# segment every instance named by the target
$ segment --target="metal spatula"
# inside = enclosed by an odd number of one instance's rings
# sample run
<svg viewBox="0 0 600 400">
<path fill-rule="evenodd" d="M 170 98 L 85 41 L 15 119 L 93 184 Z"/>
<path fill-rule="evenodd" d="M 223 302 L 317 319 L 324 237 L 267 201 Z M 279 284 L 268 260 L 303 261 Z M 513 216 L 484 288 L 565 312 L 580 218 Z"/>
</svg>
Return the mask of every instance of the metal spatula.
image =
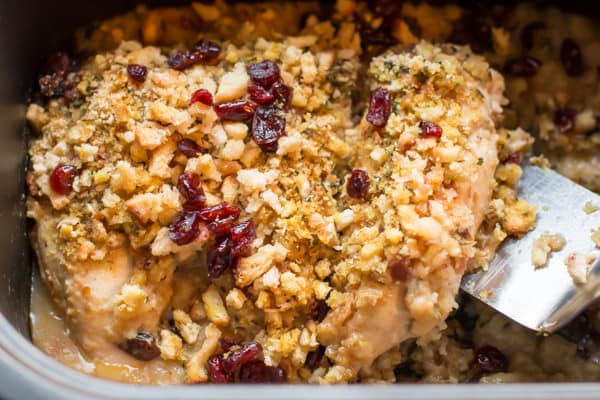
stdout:
<svg viewBox="0 0 600 400">
<path fill-rule="evenodd" d="M 600 227 L 600 210 L 594 211 L 596 207 L 600 207 L 600 196 L 588 190 L 553 171 L 527 165 L 519 185 L 519 196 L 538 207 L 535 229 L 519 239 L 509 239 L 500 248 L 487 269 L 465 276 L 461 285 L 462 289 L 523 326 L 537 331 L 552 332 L 566 324 L 595 299 L 600 296 L 600 252 L 591 239 L 591 231 Z M 545 267 L 533 268 L 531 252 L 534 240 L 544 234 L 561 234 L 567 242 L 561 251 L 552 253 Z M 596 257 L 589 265 L 589 272 L 586 283 L 575 284 L 567 269 L 566 260 L 573 253 Z"/>
</svg>

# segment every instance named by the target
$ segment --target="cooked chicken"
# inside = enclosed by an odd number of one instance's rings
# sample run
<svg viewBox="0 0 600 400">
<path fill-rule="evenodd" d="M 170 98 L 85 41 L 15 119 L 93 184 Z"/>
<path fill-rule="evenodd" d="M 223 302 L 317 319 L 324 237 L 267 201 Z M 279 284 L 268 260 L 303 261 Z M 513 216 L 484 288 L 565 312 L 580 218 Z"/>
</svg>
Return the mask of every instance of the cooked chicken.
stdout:
<svg viewBox="0 0 600 400">
<path fill-rule="evenodd" d="M 361 143 L 350 163 L 352 168 L 366 171 L 371 182 L 368 196 L 357 200 L 343 195 L 341 204 L 354 212 L 356 223 L 345 229 L 341 235 L 342 249 L 339 263 L 334 268 L 334 281 L 343 293 L 341 306 L 336 299 L 331 301 L 332 311 L 319 328 L 319 340 L 329 345 L 327 355 L 343 366 L 356 370 L 370 366 L 375 358 L 408 338 L 430 336 L 435 328 L 441 329 L 450 311 L 456 306 L 455 299 L 468 259 L 472 256 L 475 235 L 485 215 L 495 183 L 494 174 L 498 163 L 495 121 L 501 113 L 503 79 L 479 57 L 462 47 L 446 46 L 438 47 L 422 43 L 407 52 L 386 54 L 372 60 L 369 70 L 370 84 L 374 94 L 383 89 L 389 93 L 391 114 L 383 130 L 374 128 L 367 120 L 379 111 L 373 101 L 367 116 L 349 139 Z"/>
<path fill-rule="evenodd" d="M 156 48 L 125 41 L 116 51 L 101 54 L 85 64 L 75 102 L 52 101 L 45 110 L 33 105 L 29 114 L 42 136 L 32 144 L 29 215 L 35 219 L 34 242 L 44 279 L 67 318 L 75 338 L 91 359 L 128 365 L 134 363 L 126 353 L 142 361 L 160 357 L 175 369 L 184 366 L 186 382 L 241 378 L 242 374 L 219 378 L 207 364 L 212 355 L 227 362 L 229 350 L 218 343 L 222 336 L 243 346 L 262 346 L 261 365 L 275 368 L 273 374 L 291 381 L 334 382 L 355 380 L 360 372 L 366 377 L 375 359 L 411 337 L 424 341 L 435 335 L 454 306 L 461 276 L 474 253 L 475 237 L 491 198 L 497 162 L 495 120 L 501 112 L 503 79 L 479 57 L 462 47 L 421 44 L 372 59 L 368 75 L 374 96 L 366 116 L 353 127 L 351 97 L 360 66 L 358 53 L 351 49 L 328 49 L 300 37 L 280 42 L 259 41 L 240 47 L 201 43 L 213 60 L 195 65 L 182 65 L 186 53 L 176 53 L 168 59 Z M 324 347 L 328 358 L 316 360 L 325 368 L 306 371 L 307 358 Z M 270 105 L 257 106 L 248 99 Z"/>
</svg>

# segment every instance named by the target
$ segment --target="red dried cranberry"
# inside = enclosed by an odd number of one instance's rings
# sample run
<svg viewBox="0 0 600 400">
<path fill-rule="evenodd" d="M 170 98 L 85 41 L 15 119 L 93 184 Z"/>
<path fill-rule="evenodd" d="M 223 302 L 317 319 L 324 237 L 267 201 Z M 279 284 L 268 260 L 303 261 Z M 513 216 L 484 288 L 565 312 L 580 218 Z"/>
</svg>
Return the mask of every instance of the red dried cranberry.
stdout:
<svg viewBox="0 0 600 400">
<path fill-rule="evenodd" d="M 199 154 L 207 152 L 202 148 L 194 141 L 186 138 L 181 140 L 177 142 L 177 146 L 178 150 L 182 152 L 185 155 L 190 158 L 195 157 Z"/>
<path fill-rule="evenodd" d="M 598 335 L 594 331 L 592 323 L 588 315 L 584 312 L 579 315 L 557 332 L 560 336 L 569 341 L 576 344 L 576 354 L 584 359 L 589 359 L 591 350 L 590 345 L 594 343 Z"/>
<path fill-rule="evenodd" d="M 212 222 L 216 221 L 232 216 L 239 217 L 241 210 L 237 207 L 233 205 L 224 202 L 218 204 L 214 206 L 207 207 L 199 210 L 199 217 L 203 220 L 207 222 Z"/>
<path fill-rule="evenodd" d="M 508 60 L 504 67 L 504 72 L 509 75 L 515 77 L 529 77 L 534 76 L 542 65 L 541 61 L 532 57 L 527 56 L 519 58 Z"/>
<path fill-rule="evenodd" d="M 441 137 L 442 133 L 442 128 L 437 124 L 430 121 L 420 121 L 419 126 L 420 131 L 419 134 L 421 137 L 428 138 L 437 138 Z"/>
<path fill-rule="evenodd" d="M 223 370 L 228 373 L 232 373 L 239 369 L 243 365 L 255 359 L 262 351 L 261 346 L 256 342 L 249 342 L 238 349 L 230 353 L 228 357 L 223 360 Z"/>
<path fill-rule="evenodd" d="M 177 50 L 173 55 L 168 58 L 167 62 L 170 67 L 176 70 L 184 70 L 194 65 L 199 62 L 198 58 L 191 53 L 187 51 L 182 52 Z"/>
<path fill-rule="evenodd" d="M 196 43 L 192 49 L 184 52 L 178 51 L 168 59 L 168 65 L 172 68 L 178 70 L 184 70 L 198 63 L 208 63 L 214 60 L 219 56 L 221 49 L 220 45 L 214 42 L 203 39 Z"/>
<path fill-rule="evenodd" d="M 240 346 L 240 343 L 232 339 L 225 337 L 221 337 L 218 342 L 223 351 L 228 352 L 232 347 L 236 346 Z"/>
<path fill-rule="evenodd" d="M 238 101 L 225 103 L 214 104 L 213 108 L 217 115 L 219 117 L 225 120 L 247 122 L 251 120 L 256 111 L 256 105 L 249 101 L 243 100 Z"/>
<path fill-rule="evenodd" d="M 325 353 L 326 348 L 322 345 L 318 345 L 320 346 L 315 350 L 308 353 L 305 361 L 304 366 L 310 370 L 312 370 L 316 369 L 319 365 Z"/>
<path fill-rule="evenodd" d="M 152 334 L 145 332 L 140 332 L 133 338 L 129 339 L 123 344 L 119 346 L 122 349 L 138 360 L 147 361 L 154 359 L 160 355 L 160 351 L 157 346 L 154 338 Z"/>
<path fill-rule="evenodd" d="M 67 53 L 59 52 L 51 56 L 48 60 L 46 68 L 46 73 L 40 77 L 38 81 L 42 95 L 49 97 L 58 96 L 62 95 L 62 88 L 61 86 L 70 66 L 70 59 Z"/>
<path fill-rule="evenodd" d="M 497 22 L 494 17 L 489 14 L 488 10 L 474 9 L 464 13 L 462 17 L 454 24 L 452 35 L 449 39 L 450 42 L 465 45 L 469 45 L 474 53 L 482 53 L 493 49 L 493 43 L 492 28 Z"/>
<path fill-rule="evenodd" d="M 62 52 L 57 52 L 49 57 L 46 66 L 46 74 L 52 74 L 63 75 L 67 73 L 71 69 L 72 65 L 72 61 L 70 56 L 66 53 Z"/>
<path fill-rule="evenodd" d="M 524 50 L 529 50 L 533 48 L 534 44 L 534 38 L 535 32 L 539 30 L 546 29 L 546 24 L 540 21 L 536 21 L 529 24 L 524 27 L 521 33 L 520 39 L 522 46 Z"/>
<path fill-rule="evenodd" d="M 127 72 L 130 78 L 134 81 L 138 83 L 142 83 L 145 82 L 147 74 L 147 67 L 143 65 L 137 64 L 129 64 L 127 67 Z"/>
<path fill-rule="evenodd" d="M 593 327 L 590 319 L 585 312 L 579 315 L 558 331 L 557 333 L 564 338 L 570 342 L 577 343 L 583 339 L 591 334 Z"/>
<path fill-rule="evenodd" d="M 358 29 L 360 33 L 361 43 L 361 47 L 366 50 L 368 46 L 391 46 L 397 43 L 397 39 L 392 34 L 392 29 L 393 25 L 390 20 L 394 21 L 394 18 L 384 18 L 382 23 L 378 28 L 374 28 L 368 23 L 361 20 L 357 21 Z"/>
<path fill-rule="evenodd" d="M 51 189 L 56 193 L 62 195 L 67 195 L 71 193 L 72 189 L 72 185 L 75 177 L 78 173 L 78 169 L 74 166 L 70 165 L 64 165 L 60 164 L 52 172 L 49 179 Z"/>
<path fill-rule="evenodd" d="M 232 214 L 231 216 L 209 223 L 208 228 L 211 232 L 217 236 L 223 236 L 229 234 L 234 224 L 238 217 Z"/>
<path fill-rule="evenodd" d="M 231 240 L 227 237 L 218 238 L 214 247 L 207 252 L 207 273 L 209 279 L 214 279 L 219 277 L 227 270 L 233 266 L 234 260 L 232 253 L 232 249 Z"/>
<path fill-rule="evenodd" d="M 207 63 L 213 61 L 218 58 L 221 51 L 221 47 L 218 43 L 205 39 L 200 39 L 193 47 L 193 51 L 199 54 L 200 58 L 202 62 Z"/>
<path fill-rule="evenodd" d="M 556 126 L 561 133 L 570 131 L 574 128 L 575 124 L 575 120 L 577 112 L 573 109 L 569 108 L 556 109 L 553 120 Z"/>
<path fill-rule="evenodd" d="M 249 255 L 251 245 L 256 236 L 256 232 L 255 227 L 251 219 L 240 223 L 236 225 L 231 229 L 230 233 L 230 237 L 232 242 L 233 248 L 233 255 L 236 257 L 241 257 Z"/>
<path fill-rule="evenodd" d="M 374 14 L 385 17 L 394 16 L 400 14 L 402 7 L 402 1 L 392 0 L 369 0 L 367 3 L 369 8 Z"/>
<path fill-rule="evenodd" d="M 259 85 L 253 84 L 248 85 L 248 93 L 251 100 L 259 104 L 263 105 L 267 105 L 271 104 L 275 101 L 275 97 L 270 91 Z"/>
<path fill-rule="evenodd" d="M 207 362 L 208 366 L 210 380 L 214 383 L 220 384 L 227 383 L 231 382 L 232 380 L 228 374 L 224 371 L 223 366 L 223 356 L 219 355 L 214 355 L 209 358 Z"/>
<path fill-rule="evenodd" d="M 65 53 L 59 52 L 49 58 L 44 75 L 39 78 L 38 82 L 41 94 L 46 97 L 62 97 L 69 101 L 73 99 L 76 93 L 76 87 L 81 77 L 76 71 L 80 68 L 75 60 Z"/>
<path fill-rule="evenodd" d="M 584 71 L 583 58 L 581 50 L 577 43 L 573 39 L 569 38 L 565 38 L 561 46 L 561 60 L 564 68 L 567 74 L 572 77 L 577 77 L 582 75 Z"/>
<path fill-rule="evenodd" d="M 206 199 L 201 182 L 201 179 L 199 175 L 191 172 L 187 172 L 179 176 L 178 181 L 178 188 L 179 190 L 186 200 L 184 208 L 192 210 L 197 210 L 203 207 Z"/>
<path fill-rule="evenodd" d="M 198 216 L 198 212 L 193 210 L 186 210 L 184 209 L 174 220 L 169 227 L 169 238 L 178 245 L 184 245 L 190 243 L 197 238 L 200 232 L 199 227 L 200 220 Z"/>
<path fill-rule="evenodd" d="M 508 360 L 502 352 L 496 348 L 492 346 L 487 345 L 480 348 L 476 351 L 475 358 L 475 365 L 481 372 L 486 373 L 493 373 L 506 372 L 508 369 Z"/>
<path fill-rule="evenodd" d="M 364 198 L 367 196 L 370 186 L 370 179 L 366 171 L 361 169 L 353 169 L 347 181 L 346 185 L 346 189 L 349 196 L 353 198 L 360 199 Z"/>
<path fill-rule="evenodd" d="M 287 380 L 287 374 L 281 367 L 267 366 L 263 361 L 257 360 L 252 360 L 242 365 L 240 370 L 239 377 L 240 382 L 249 384 L 272 383 L 272 384 L 279 383 L 285 383 Z"/>
<path fill-rule="evenodd" d="M 275 99 L 275 101 L 278 107 L 285 110 L 289 109 L 291 102 L 293 91 L 293 89 L 282 82 L 278 81 L 271 87 L 271 91 Z"/>
<path fill-rule="evenodd" d="M 404 258 L 398 258 L 393 260 L 388 263 L 388 268 L 393 279 L 395 281 L 405 282 L 408 278 L 410 274 L 408 263 Z"/>
<path fill-rule="evenodd" d="M 208 90 L 202 89 L 198 89 L 193 93 L 191 98 L 190 103 L 191 104 L 198 102 L 210 106 L 213 104 L 213 100 L 212 95 Z"/>
<path fill-rule="evenodd" d="M 277 64 L 271 61 L 267 60 L 262 62 L 248 65 L 247 70 L 249 75 L 253 81 L 264 88 L 269 89 L 275 82 L 279 81 L 280 77 L 280 70 Z"/>
<path fill-rule="evenodd" d="M 378 128 L 383 128 L 387 124 L 391 111 L 391 99 L 389 91 L 384 88 L 376 88 L 371 94 L 368 112 L 366 118 L 369 123 Z"/>
<path fill-rule="evenodd" d="M 510 152 L 502 161 L 503 164 L 520 164 L 521 162 L 521 157 L 516 153 Z"/>
<path fill-rule="evenodd" d="M 278 147 L 278 141 L 280 137 L 285 135 L 286 122 L 280 111 L 274 108 L 259 107 L 255 113 L 252 125 L 252 137 L 256 144 L 265 152 L 276 152 Z"/>
<path fill-rule="evenodd" d="M 312 312 L 312 319 L 313 319 L 318 322 L 322 322 L 325 318 L 330 310 L 329 306 L 325 300 L 318 300 L 315 304 L 315 305 Z"/>
</svg>

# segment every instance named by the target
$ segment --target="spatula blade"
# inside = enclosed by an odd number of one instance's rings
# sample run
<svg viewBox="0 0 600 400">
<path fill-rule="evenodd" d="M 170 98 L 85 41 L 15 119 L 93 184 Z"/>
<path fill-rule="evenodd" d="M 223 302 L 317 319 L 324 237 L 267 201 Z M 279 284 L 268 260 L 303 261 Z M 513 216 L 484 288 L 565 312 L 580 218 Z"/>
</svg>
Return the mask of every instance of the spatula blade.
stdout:
<svg viewBox="0 0 600 400">
<path fill-rule="evenodd" d="M 519 196 L 537 207 L 537 219 L 535 229 L 518 239 L 509 239 L 500 247 L 488 268 L 465 276 L 461 284 L 463 290 L 525 327 L 544 332 L 553 332 L 567 323 L 600 294 L 600 252 L 591 239 L 591 231 L 600 227 L 600 210 L 592 212 L 593 207 L 600 207 L 600 196 L 592 192 L 551 170 L 527 165 L 519 185 Z M 561 234 L 567 242 L 561 251 L 552 253 L 545 267 L 534 269 L 531 256 L 534 240 L 544 234 Z M 567 270 L 566 261 L 571 253 L 594 256 L 596 260 L 591 263 L 586 284 L 575 284 Z"/>
</svg>

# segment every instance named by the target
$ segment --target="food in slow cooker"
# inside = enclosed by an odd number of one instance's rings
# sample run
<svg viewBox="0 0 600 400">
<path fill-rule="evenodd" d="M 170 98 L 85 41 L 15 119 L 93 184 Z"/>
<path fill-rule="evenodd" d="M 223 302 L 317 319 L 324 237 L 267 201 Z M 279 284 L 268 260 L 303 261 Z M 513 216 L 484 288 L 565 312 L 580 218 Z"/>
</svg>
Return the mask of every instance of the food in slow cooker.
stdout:
<svg viewBox="0 0 600 400">
<path fill-rule="evenodd" d="M 45 102 L 29 106 L 28 118 L 40 136 L 31 140 L 28 213 L 36 221 L 32 237 L 44 281 L 86 363 L 51 351 L 55 357 L 96 375 L 134 382 L 164 383 L 448 381 L 554 379 L 586 379 L 594 375 L 594 365 L 573 355 L 590 348 L 592 337 L 573 346 L 555 335 L 517 353 L 515 344 L 535 338 L 475 303 L 465 302 L 454 314 L 460 279 L 465 270 L 483 267 L 506 236 L 525 234 L 535 221 L 535 206 L 518 199 L 514 189 L 521 173 L 520 163 L 533 140 L 520 126 L 537 131 L 551 151 L 554 135 L 567 135 L 578 127 L 575 106 L 556 108 L 553 129 L 540 127 L 546 112 L 529 106 L 550 88 L 534 91 L 551 62 L 537 55 L 547 22 L 531 25 L 528 5 L 480 14 L 453 6 L 434 8 L 426 4 L 339 1 L 333 11 L 315 3 L 224 4 L 150 10 L 142 9 L 105 22 L 78 39 L 78 55 L 56 54 L 38 81 Z M 577 42 L 569 36 L 556 62 L 576 87 L 590 69 L 577 54 Z M 544 360 L 544 342 L 557 342 L 584 372 L 570 376 L 562 366 L 555 375 Z M 34 341 L 48 351 L 51 340 L 34 321 Z M 508 78 L 509 105 L 504 99 L 504 78 L 472 51 L 482 53 Z M 564 162 L 572 156 L 550 151 L 547 157 Z M 536 11 L 545 22 L 553 17 Z M 555 105 L 544 97 L 548 110 Z"/>
</svg>

